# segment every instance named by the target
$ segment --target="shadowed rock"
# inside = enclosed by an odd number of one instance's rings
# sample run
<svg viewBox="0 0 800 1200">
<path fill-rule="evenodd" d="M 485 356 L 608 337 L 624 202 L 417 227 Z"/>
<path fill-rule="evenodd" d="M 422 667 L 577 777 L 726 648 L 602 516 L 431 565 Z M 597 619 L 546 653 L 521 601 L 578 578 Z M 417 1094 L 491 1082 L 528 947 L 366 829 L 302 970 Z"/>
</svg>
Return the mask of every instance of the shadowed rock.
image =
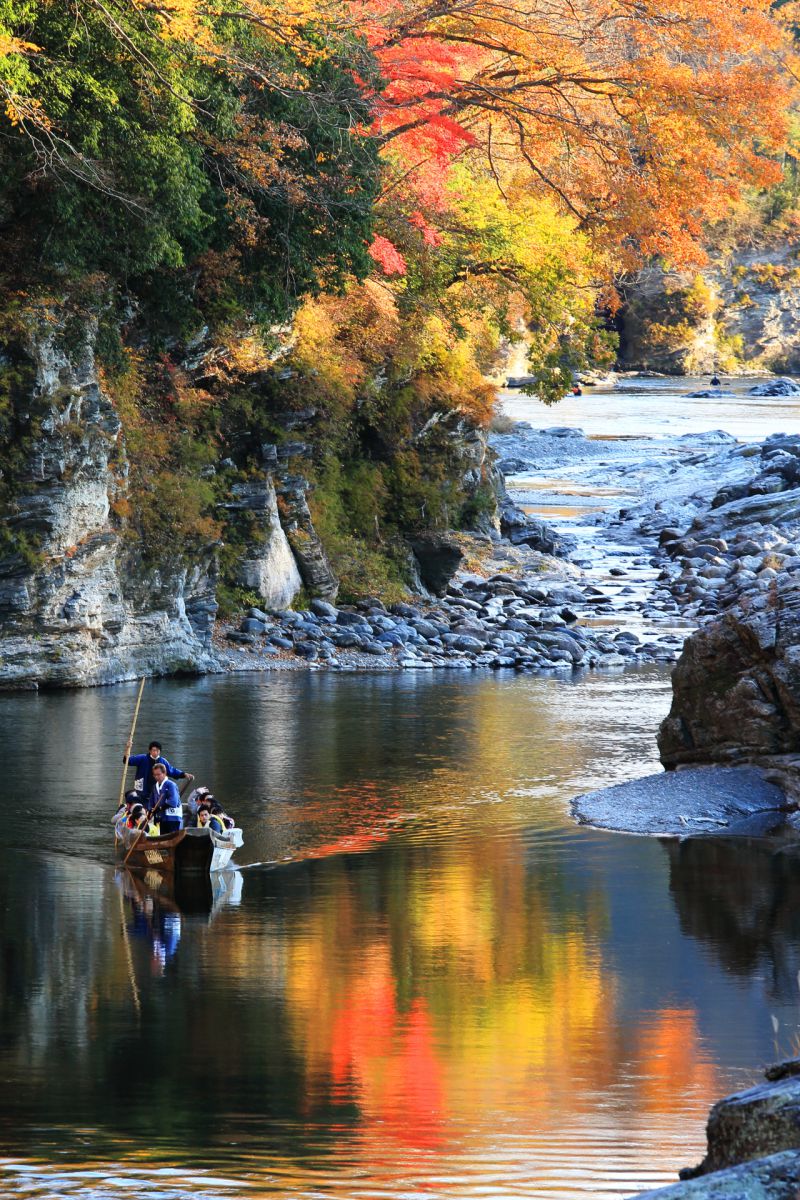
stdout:
<svg viewBox="0 0 800 1200">
<path fill-rule="evenodd" d="M 446 593 L 447 587 L 461 563 L 463 556 L 462 548 L 452 535 L 444 533 L 422 533 L 409 541 L 418 565 L 423 584 L 435 595 L 442 596 Z"/>
<path fill-rule="evenodd" d="M 721 762 L 795 754 L 800 748 L 800 601 L 793 577 L 778 577 L 769 591 L 747 598 L 717 621 L 702 628 L 687 641 L 673 675 L 673 700 L 670 712 L 660 728 L 658 741 L 662 762 L 669 767 L 687 763 Z"/>
</svg>

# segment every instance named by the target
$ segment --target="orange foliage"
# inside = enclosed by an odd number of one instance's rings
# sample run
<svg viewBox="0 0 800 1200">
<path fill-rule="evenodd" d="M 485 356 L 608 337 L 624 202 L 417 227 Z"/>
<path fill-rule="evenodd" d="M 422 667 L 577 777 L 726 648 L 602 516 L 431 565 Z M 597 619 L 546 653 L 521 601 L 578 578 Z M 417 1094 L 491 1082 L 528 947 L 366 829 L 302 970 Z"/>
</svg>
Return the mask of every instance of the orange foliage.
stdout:
<svg viewBox="0 0 800 1200">
<path fill-rule="evenodd" d="M 389 190 L 401 186 L 429 202 L 442 194 L 443 166 L 465 152 L 478 158 L 505 191 L 514 185 L 553 194 L 600 243 L 615 249 L 623 266 L 655 253 L 678 263 L 699 262 L 703 223 L 722 214 L 745 182 L 765 186 L 779 175 L 774 156 L 784 143 L 792 74 L 781 67 L 792 52 L 788 31 L 772 13 L 771 1 L 654 0 L 632 5 L 629 0 L 529 0 L 509 11 L 485 0 L 465 6 L 453 0 L 430 6 L 411 0 L 360 0 L 354 5 L 388 82 L 376 101 L 375 133 L 389 145 L 396 168 Z"/>
</svg>

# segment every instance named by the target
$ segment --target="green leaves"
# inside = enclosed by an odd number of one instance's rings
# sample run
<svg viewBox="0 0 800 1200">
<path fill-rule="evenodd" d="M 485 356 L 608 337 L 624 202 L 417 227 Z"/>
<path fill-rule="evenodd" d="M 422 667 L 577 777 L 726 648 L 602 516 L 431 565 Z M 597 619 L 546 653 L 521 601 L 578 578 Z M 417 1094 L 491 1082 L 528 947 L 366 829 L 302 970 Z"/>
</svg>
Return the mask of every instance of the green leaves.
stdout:
<svg viewBox="0 0 800 1200">
<path fill-rule="evenodd" d="M 26 282 L 39 276 L 101 271 L 133 292 L 174 298 L 176 320 L 228 320 L 239 314 L 269 322 L 285 318 L 303 293 L 339 286 L 347 274 L 365 275 L 378 168 L 377 150 L 365 133 L 368 113 L 352 67 L 369 68 L 360 42 L 322 41 L 312 25 L 271 33 L 266 24 L 222 14 L 222 5 L 174 4 L 163 19 L 130 4 L 82 3 L 79 21 L 70 7 L 45 0 L 0 0 L 0 97 L 7 104 L 0 147 L 0 254 Z"/>
</svg>

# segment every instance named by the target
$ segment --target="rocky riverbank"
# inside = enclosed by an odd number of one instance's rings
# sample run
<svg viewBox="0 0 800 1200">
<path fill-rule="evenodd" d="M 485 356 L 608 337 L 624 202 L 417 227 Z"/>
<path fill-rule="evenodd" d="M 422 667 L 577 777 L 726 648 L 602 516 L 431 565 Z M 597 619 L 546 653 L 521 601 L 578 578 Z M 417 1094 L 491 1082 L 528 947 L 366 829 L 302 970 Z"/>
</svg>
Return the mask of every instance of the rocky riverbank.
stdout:
<svg viewBox="0 0 800 1200">
<path fill-rule="evenodd" d="M 658 439 L 592 440 L 576 429 L 560 427 L 538 430 L 521 421 L 490 439 L 509 489 L 500 506 L 502 536 L 449 537 L 449 568 L 460 567 L 448 584 L 446 570 L 438 579 L 443 595 L 417 603 L 386 606 L 372 599 L 341 607 L 317 599 L 306 612 L 252 610 L 239 627 L 224 629 L 214 642 L 222 670 L 311 665 L 341 669 L 501 668 L 522 671 L 607 667 L 671 660 L 697 622 L 703 625 L 742 601 L 750 613 L 769 611 L 769 591 L 791 594 L 800 564 L 791 526 L 795 472 L 800 470 L 800 440 L 777 434 L 761 444 L 742 445 L 722 431 Z M 585 504 L 584 517 L 558 529 L 525 511 L 535 504 L 571 500 Z M 688 686 L 699 710 L 708 711 L 706 691 L 697 679 Z M 686 762 L 737 761 L 737 754 L 707 758 L 701 753 Z"/>
<path fill-rule="evenodd" d="M 593 440 L 570 428 L 534 429 L 522 422 L 490 438 L 457 414 L 439 415 L 414 434 L 418 452 L 443 462 L 468 518 L 460 531 L 410 531 L 396 551 L 406 556 L 409 595 L 393 605 L 368 597 L 355 604 L 337 603 L 340 584 L 313 513 L 314 409 L 271 410 L 274 442 L 247 443 L 241 463 L 227 458 L 205 467 L 202 487 L 214 503 L 214 537 L 198 523 L 194 546 L 175 552 L 145 543 L 130 523 L 131 491 L 126 431 L 94 357 L 95 329 L 85 326 L 81 344 L 66 351 L 50 327 L 34 327 L 15 351 L 29 375 L 14 402 L 20 429 L 7 543 L 0 547 L 0 688 L 95 685 L 139 676 L 263 669 L 488 669 L 566 671 L 672 661 L 694 623 L 721 610 L 730 589 L 755 578 L 763 589 L 776 564 L 758 559 L 750 531 L 731 546 L 710 527 L 694 534 L 688 526 L 711 511 L 721 485 L 736 493 L 735 503 L 775 505 L 778 487 L 791 484 L 791 446 L 743 447 L 721 432 L 654 439 Z M 552 485 L 564 489 L 569 479 L 602 505 L 566 530 L 530 513 Z M 222 387 L 214 357 L 200 351 L 184 365 L 211 390 Z M 244 620 L 217 620 L 218 602 L 234 580 L 233 597 L 248 596 Z M 791 562 L 789 539 L 773 533 L 763 552 Z"/>
<path fill-rule="evenodd" d="M 253 608 L 237 629 L 228 629 L 221 636 L 237 650 L 227 650 L 217 641 L 217 654 L 222 669 L 251 669 L 299 662 L 344 670 L 371 667 L 414 669 L 504 669 L 518 671 L 558 670 L 571 672 L 578 667 L 619 667 L 629 664 L 674 660 L 681 641 L 676 634 L 664 634 L 645 640 L 632 631 L 613 627 L 593 628 L 579 623 L 583 614 L 601 612 L 611 601 L 600 589 L 543 577 L 497 573 L 489 576 L 469 575 L 449 585 L 447 593 L 433 605 L 394 604 L 388 608 L 377 600 L 364 600 L 353 606 L 339 608 L 323 600 L 312 600 L 308 610 L 267 613 Z"/>
<path fill-rule="evenodd" d="M 700 626 L 687 640 L 673 676 L 673 705 L 659 732 L 660 755 L 666 767 L 754 764 L 795 799 L 800 795 L 800 510 L 800 435 L 774 434 L 761 443 L 741 445 L 719 434 L 716 447 L 709 445 L 671 463 L 665 446 L 659 458 L 615 466 L 614 477 L 621 486 L 630 486 L 632 476 L 649 494 L 614 517 L 600 516 L 597 521 L 623 539 L 658 542 L 655 560 L 660 563 L 649 608 L 675 612 Z M 598 797 L 584 797 L 577 803 L 581 819 L 608 824 L 608 805 Z M 690 780 L 686 776 L 678 808 L 694 814 Z M 603 481 L 609 476 L 597 464 L 587 467 L 583 477 Z M 653 809 L 650 833 L 661 828 L 660 814 Z M 623 814 L 612 827 L 633 828 Z M 637 817 L 636 831 L 646 831 Z"/>
<path fill-rule="evenodd" d="M 523 474 L 577 468 L 609 453 L 574 429 L 535 430 L 521 422 L 510 432 L 490 439 L 502 472 L 518 473 L 499 494 L 500 535 L 440 535 L 436 551 L 425 565 L 424 581 L 442 595 L 386 606 L 374 598 L 341 607 L 316 598 L 303 612 L 253 608 L 239 625 L 218 627 L 214 651 L 221 669 L 291 669 L 309 665 L 324 669 L 501 669 L 522 672 L 620 668 L 627 665 L 675 661 L 686 633 L 674 620 L 680 608 L 672 596 L 651 594 L 659 563 L 657 538 L 637 533 L 621 541 L 613 522 L 562 532 L 523 510 L 528 494 Z M 627 466 L 652 458 L 654 448 L 648 443 L 627 448 Z M 719 435 L 703 435 L 696 444 L 717 446 Z M 579 535 L 589 532 L 593 543 L 590 550 Z"/>
</svg>

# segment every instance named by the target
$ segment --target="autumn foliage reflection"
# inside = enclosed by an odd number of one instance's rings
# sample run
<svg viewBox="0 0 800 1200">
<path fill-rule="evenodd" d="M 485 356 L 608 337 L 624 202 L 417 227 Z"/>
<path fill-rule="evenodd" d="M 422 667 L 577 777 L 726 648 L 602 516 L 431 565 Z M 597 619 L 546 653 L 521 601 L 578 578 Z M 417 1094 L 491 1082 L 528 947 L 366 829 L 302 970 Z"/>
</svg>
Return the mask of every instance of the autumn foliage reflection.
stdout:
<svg viewBox="0 0 800 1200">
<path fill-rule="evenodd" d="M 528 871 L 519 844 L 494 840 L 484 845 L 414 848 L 402 857 L 383 851 L 379 901 L 353 864 L 328 862 L 320 882 L 325 897 L 287 926 L 286 990 L 287 1026 L 304 1073 L 309 1118 L 317 1105 L 357 1106 L 362 1133 L 424 1150 L 447 1145 L 455 1127 L 492 1121 L 492 1113 L 523 1107 L 531 1116 L 548 1124 L 554 1112 L 590 1113 L 597 1092 L 613 1090 L 633 1059 L 647 1062 L 642 1093 L 633 1106 L 668 1114 L 689 1085 L 705 1102 L 715 1095 L 715 1073 L 704 1057 L 691 1010 L 668 1010 L 654 1015 L 630 1040 L 617 1003 L 618 982 L 598 951 L 607 918 L 603 898 L 590 887 L 568 888 L 555 869 Z"/>
</svg>

